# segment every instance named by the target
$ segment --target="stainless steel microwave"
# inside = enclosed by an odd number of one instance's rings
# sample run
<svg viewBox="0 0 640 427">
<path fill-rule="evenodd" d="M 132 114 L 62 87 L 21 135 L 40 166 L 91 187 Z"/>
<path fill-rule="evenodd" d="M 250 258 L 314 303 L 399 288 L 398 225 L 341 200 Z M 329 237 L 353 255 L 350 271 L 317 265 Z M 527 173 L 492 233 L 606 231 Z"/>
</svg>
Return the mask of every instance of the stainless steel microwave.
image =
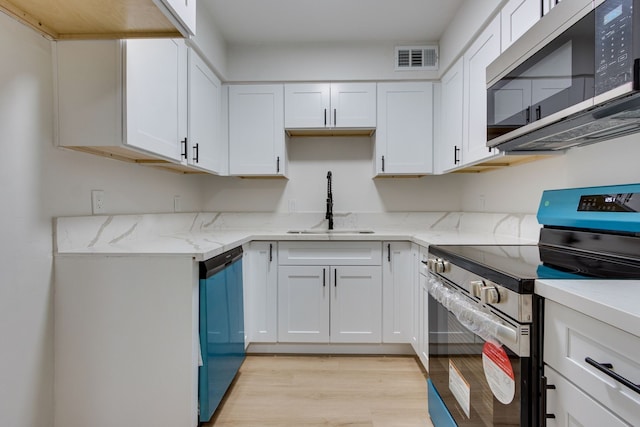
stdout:
<svg viewBox="0 0 640 427">
<path fill-rule="evenodd" d="M 617 137 L 640 131 L 640 0 L 567 0 L 560 3 L 487 68 L 487 145 L 508 153 L 553 152 Z"/>
</svg>

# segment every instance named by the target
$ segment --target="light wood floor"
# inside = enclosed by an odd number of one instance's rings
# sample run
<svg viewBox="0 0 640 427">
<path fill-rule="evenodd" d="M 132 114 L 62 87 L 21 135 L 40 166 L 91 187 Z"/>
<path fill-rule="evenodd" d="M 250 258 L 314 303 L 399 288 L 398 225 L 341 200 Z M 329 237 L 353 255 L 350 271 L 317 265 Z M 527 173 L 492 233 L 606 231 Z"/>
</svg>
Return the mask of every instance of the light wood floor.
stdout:
<svg viewBox="0 0 640 427">
<path fill-rule="evenodd" d="M 235 381 L 211 422 L 202 425 L 206 427 L 233 426 L 296 426 L 315 426 L 432 427 L 427 415 L 427 398 L 425 377 L 416 360 L 410 357 L 302 356 L 254 356 L 247 357 Z"/>
</svg>

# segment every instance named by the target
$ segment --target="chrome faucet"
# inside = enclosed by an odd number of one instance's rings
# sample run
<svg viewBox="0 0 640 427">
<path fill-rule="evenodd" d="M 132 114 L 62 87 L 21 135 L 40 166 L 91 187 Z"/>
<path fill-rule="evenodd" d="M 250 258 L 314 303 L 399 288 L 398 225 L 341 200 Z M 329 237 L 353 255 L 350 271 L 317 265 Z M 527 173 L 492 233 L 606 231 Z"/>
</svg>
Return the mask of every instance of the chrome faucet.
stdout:
<svg viewBox="0 0 640 427">
<path fill-rule="evenodd" d="M 329 220 L 328 221 L 328 229 L 332 231 L 334 227 L 333 214 L 333 206 L 332 183 L 332 172 L 328 170 L 327 177 L 327 189 L 326 210 L 325 219 Z"/>
</svg>

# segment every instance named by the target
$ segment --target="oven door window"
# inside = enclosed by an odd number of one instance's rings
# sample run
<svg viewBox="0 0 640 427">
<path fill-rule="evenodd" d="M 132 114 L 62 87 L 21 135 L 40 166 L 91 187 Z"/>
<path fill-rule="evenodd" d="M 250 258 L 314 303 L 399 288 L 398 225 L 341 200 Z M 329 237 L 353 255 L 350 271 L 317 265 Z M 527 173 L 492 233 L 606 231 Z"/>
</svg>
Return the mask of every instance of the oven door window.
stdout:
<svg viewBox="0 0 640 427">
<path fill-rule="evenodd" d="M 505 346 L 500 346 L 500 352 L 504 351 L 512 370 L 513 378 L 506 387 L 515 386 L 512 400 L 507 404 L 501 402 L 505 395 L 494 394 L 483 365 L 483 352 L 485 341 L 467 329 L 447 310 L 429 295 L 429 377 L 458 426 L 518 426 L 529 425 L 531 405 L 525 402 L 529 397 L 522 394 L 523 380 L 526 388 L 527 379 L 523 379 L 522 372 L 528 372 L 529 358 L 520 358 Z M 495 389 L 495 376 L 491 382 Z"/>
</svg>

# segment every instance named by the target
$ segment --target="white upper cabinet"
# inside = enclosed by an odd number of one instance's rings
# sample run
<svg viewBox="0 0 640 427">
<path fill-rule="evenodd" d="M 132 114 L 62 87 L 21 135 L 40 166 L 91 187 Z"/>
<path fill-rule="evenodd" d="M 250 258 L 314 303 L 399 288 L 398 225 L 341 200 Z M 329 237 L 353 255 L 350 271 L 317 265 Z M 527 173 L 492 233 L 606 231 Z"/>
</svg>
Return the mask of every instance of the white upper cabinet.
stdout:
<svg viewBox="0 0 640 427">
<path fill-rule="evenodd" d="M 183 41 L 176 39 L 132 39 L 125 42 L 126 86 L 126 106 L 127 144 L 173 159 L 184 160 L 184 143 L 181 143 L 187 135 L 186 123 L 187 115 L 187 50 Z"/>
<path fill-rule="evenodd" d="M 225 170 L 227 158 L 221 131 L 221 118 L 222 114 L 221 87 L 220 81 L 204 61 L 194 50 L 189 49 L 189 98 L 188 121 L 188 163 L 195 167 L 211 173 L 222 174 Z"/>
<path fill-rule="evenodd" d="M 332 127 L 363 128 L 376 128 L 376 83 L 331 83 L 331 111 L 330 122 Z"/>
<path fill-rule="evenodd" d="M 542 0 L 542 11 L 543 15 L 546 15 L 553 7 L 559 3 L 560 3 L 560 0 Z"/>
<path fill-rule="evenodd" d="M 463 138 L 462 157 L 464 164 L 469 164 L 490 158 L 498 154 L 497 150 L 491 150 L 486 147 L 487 135 L 487 126 L 486 67 L 500 55 L 500 27 L 500 15 L 497 15 L 478 37 L 463 55 L 464 65 L 464 83 Z"/>
<path fill-rule="evenodd" d="M 196 34 L 196 0 L 152 0 L 164 14 L 176 27 L 182 34 L 183 36 L 187 38 Z"/>
<path fill-rule="evenodd" d="M 376 83 L 323 83 L 321 84 L 285 84 L 285 128 L 289 129 L 356 128 L 376 128 Z"/>
<path fill-rule="evenodd" d="M 442 173 L 460 166 L 462 162 L 463 120 L 464 76 L 464 63 L 461 57 L 447 72 L 441 79 L 441 116 L 440 137 L 435 146 L 435 153 L 436 173 Z"/>
<path fill-rule="evenodd" d="M 377 98 L 378 117 L 375 138 L 375 171 L 377 175 L 417 175 L 433 173 L 433 84 L 429 82 L 399 82 L 397 83 L 378 83 Z"/>
<path fill-rule="evenodd" d="M 137 39 L 129 40 L 69 41 L 57 42 L 55 48 L 56 104 L 56 136 L 58 145 L 109 156 L 148 163 L 157 161 L 186 165 L 187 111 L 187 49 L 182 39 Z"/>
<path fill-rule="evenodd" d="M 509 0 L 502 9 L 500 14 L 501 22 L 501 51 L 506 50 L 513 42 L 519 38 L 541 18 L 542 10 L 542 5 L 540 0 Z"/>
<path fill-rule="evenodd" d="M 284 126 L 283 85 L 229 85 L 229 174 L 243 176 L 286 176 L 286 156 Z"/>
</svg>

